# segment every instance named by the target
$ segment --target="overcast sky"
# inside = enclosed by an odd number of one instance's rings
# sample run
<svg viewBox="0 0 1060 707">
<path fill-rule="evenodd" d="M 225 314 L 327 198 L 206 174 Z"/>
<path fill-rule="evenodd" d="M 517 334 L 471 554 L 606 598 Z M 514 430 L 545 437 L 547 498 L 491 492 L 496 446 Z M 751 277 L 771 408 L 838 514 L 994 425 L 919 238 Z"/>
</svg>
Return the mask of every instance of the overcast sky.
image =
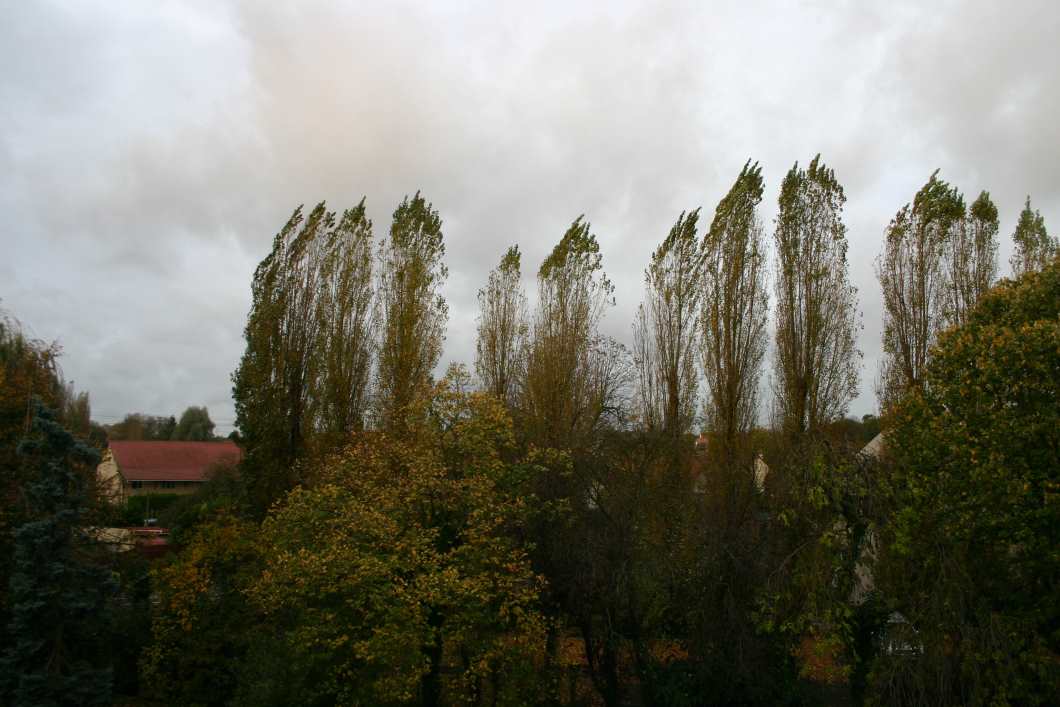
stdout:
<svg viewBox="0 0 1060 707">
<path fill-rule="evenodd" d="M 130 411 L 177 415 L 188 405 L 207 405 L 224 434 L 233 428 L 230 375 L 239 361 L 253 269 L 295 206 L 323 201 L 340 210 L 365 197 L 379 237 L 403 195 L 421 189 L 443 217 L 450 277 L 444 291 L 451 309 L 444 359 L 473 363 L 476 292 L 509 244 L 521 245 L 527 280 L 573 219 L 584 212 L 600 241 L 606 270 L 617 284 L 617 306 L 605 320 L 606 332 L 627 343 L 648 257 L 681 211 L 702 205 L 706 222 L 748 157 L 761 162 L 766 185 L 762 216 L 770 238 L 780 180 L 796 160 L 805 165 L 819 151 L 845 188 L 851 274 L 864 312 L 862 390 L 850 413 L 872 413 L 881 333 L 881 300 L 872 265 L 890 218 L 937 169 L 970 200 L 987 188 L 1000 209 L 1002 273 L 1007 273 L 1013 226 L 1027 194 L 1052 231 L 1060 229 L 1060 6 L 1057 2 L 596 3 L 592 10 L 573 3 L 444 3 L 84 2 L 12 2 L 0 26 L 0 302 L 37 337 L 62 343 L 64 375 L 91 394 L 94 418 L 111 423 Z"/>
</svg>

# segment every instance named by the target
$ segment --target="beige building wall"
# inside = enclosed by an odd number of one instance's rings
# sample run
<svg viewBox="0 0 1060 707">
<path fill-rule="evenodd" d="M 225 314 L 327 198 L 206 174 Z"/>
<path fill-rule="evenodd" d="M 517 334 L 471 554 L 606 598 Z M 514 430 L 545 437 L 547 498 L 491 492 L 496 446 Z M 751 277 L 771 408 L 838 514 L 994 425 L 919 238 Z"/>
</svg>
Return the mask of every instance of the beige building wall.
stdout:
<svg viewBox="0 0 1060 707">
<path fill-rule="evenodd" d="M 97 475 L 99 479 L 101 490 L 110 503 L 115 504 L 123 503 L 125 498 L 125 491 L 123 481 L 111 451 L 107 449 L 104 453 L 103 459 L 97 468 Z"/>
</svg>

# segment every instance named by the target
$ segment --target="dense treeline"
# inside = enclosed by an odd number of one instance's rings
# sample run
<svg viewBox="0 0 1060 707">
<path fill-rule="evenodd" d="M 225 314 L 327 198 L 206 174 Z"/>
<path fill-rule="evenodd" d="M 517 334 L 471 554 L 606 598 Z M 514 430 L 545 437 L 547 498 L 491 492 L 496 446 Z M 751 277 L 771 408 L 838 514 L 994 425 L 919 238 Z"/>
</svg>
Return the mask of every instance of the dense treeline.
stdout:
<svg viewBox="0 0 1060 707">
<path fill-rule="evenodd" d="M 112 554 L 92 528 L 114 524 L 116 510 L 109 507 L 95 485 L 99 452 L 107 442 L 104 429 L 91 421 L 90 397 L 65 381 L 59 366 L 60 346 L 27 337 L 16 319 L 0 312 L 0 703 L 15 705 L 109 705 L 112 694 L 138 693 L 137 652 L 149 630 L 147 566 L 136 558 Z"/>
<path fill-rule="evenodd" d="M 876 266 L 885 301 L 884 362 L 877 378 L 883 417 L 845 418 L 859 381 L 861 312 L 849 277 L 843 187 L 819 157 L 786 173 L 770 240 L 758 212 L 764 186 L 758 164 L 746 163 L 706 224 L 699 208 L 682 213 L 651 256 L 629 350 L 599 331 L 615 295 L 591 224 L 577 217 L 537 269 L 534 305 L 524 290 L 522 252 L 509 247 L 480 292 L 474 379 L 463 365 L 434 380 L 449 310 L 439 291 L 448 274 L 440 213 L 420 193 L 401 201 L 386 237 L 376 244 L 363 202 L 342 213 L 297 209 L 254 274 L 245 352 L 232 381 L 244 459 L 237 475 L 220 476 L 167 517 L 183 547 L 150 573 L 150 627 L 133 674 L 116 691 L 161 704 L 654 704 L 1047 704 L 1060 688 L 1060 568 L 1056 554 L 1060 529 L 1060 264 L 1056 243 L 1028 202 L 1015 233 L 1014 280 L 997 283 L 998 216 L 986 191 L 968 208 L 958 190 L 935 175 L 893 219 Z M 16 704 L 44 704 L 28 693 L 35 655 L 15 646 L 5 656 L 18 671 L 4 686 Z M 85 574 L 86 599 L 126 607 L 126 627 L 148 606 Z M 53 419 L 41 411 L 36 426 L 10 426 L 10 438 L 39 434 Z M 5 558 L 19 556 L 10 543 L 24 517 L 5 523 Z M 771 405 L 763 405 L 763 372 L 772 349 Z M 23 469 L 43 468 L 37 457 L 4 449 Z M 12 499 L 32 486 L 30 472 L 7 490 Z"/>
<path fill-rule="evenodd" d="M 205 406 L 188 406 L 178 419 L 174 416 L 159 416 L 136 413 L 127 414 L 120 422 L 104 426 L 103 430 L 107 440 L 178 441 L 210 441 L 216 439 L 214 433 L 215 423 L 211 420 L 208 410 Z"/>
</svg>

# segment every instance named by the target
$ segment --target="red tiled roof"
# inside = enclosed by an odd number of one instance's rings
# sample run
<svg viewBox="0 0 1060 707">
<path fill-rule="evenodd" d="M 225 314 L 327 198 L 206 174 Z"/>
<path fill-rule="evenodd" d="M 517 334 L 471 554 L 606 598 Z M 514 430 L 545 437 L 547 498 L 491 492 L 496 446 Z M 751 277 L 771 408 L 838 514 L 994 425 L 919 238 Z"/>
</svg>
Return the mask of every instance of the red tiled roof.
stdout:
<svg viewBox="0 0 1060 707">
<path fill-rule="evenodd" d="M 129 481 L 204 481 L 214 465 L 220 463 L 239 463 L 242 454 L 240 448 L 230 440 L 217 442 L 153 441 L 111 441 L 109 446 L 122 476 Z"/>
</svg>

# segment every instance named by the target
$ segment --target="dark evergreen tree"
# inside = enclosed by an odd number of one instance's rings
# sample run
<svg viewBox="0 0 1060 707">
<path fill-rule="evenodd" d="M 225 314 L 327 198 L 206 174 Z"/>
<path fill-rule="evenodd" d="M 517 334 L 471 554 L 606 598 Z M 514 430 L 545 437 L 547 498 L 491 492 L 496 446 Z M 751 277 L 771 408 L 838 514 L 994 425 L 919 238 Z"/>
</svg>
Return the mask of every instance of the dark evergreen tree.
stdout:
<svg viewBox="0 0 1060 707">
<path fill-rule="evenodd" d="M 24 492 L 29 517 L 14 533 L 15 552 L 9 590 L 11 617 L 8 634 L 11 640 L 0 659 L 0 703 L 19 706 L 42 705 L 103 705 L 111 703 L 112 668 L 104 664 L 107 634 L 102 618 L 107 596 L 116 588 L 107 570 L 84 561 L 83 556 L 88 544 L 82 536 L 82 524 L 86 510 L 87 482 L 100 458 L 96 452 L 77 440 L 58 423 L 55 414 L 37 401 L 31 429 L 18 448 L 19 462 L 33 472 Z"/>
</svg>

